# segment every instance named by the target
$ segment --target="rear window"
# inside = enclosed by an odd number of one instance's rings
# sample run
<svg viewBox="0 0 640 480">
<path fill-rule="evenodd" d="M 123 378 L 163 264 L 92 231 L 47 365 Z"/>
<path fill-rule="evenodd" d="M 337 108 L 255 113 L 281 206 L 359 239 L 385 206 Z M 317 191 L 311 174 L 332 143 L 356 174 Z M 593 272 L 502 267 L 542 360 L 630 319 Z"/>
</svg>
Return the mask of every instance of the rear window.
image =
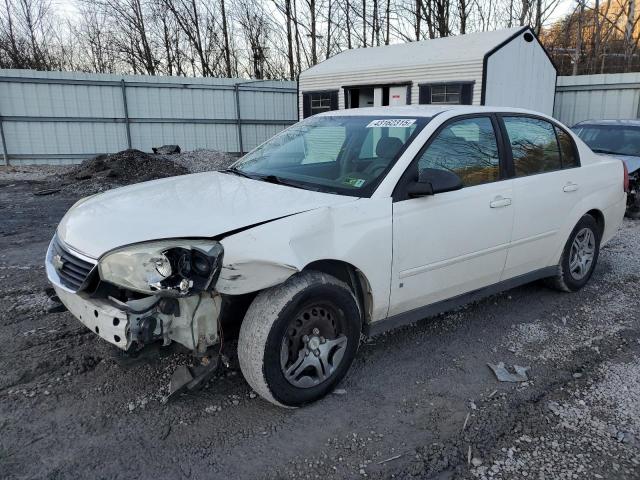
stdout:
<svg viewBox="0 0 640 480">
<path fill-rule="evenodd" d="M 562 168 L 558 143 L 553 124 L 540 119 L 527 117 L 504 117 L 504 122 L 508 135 L 513 157 L 516 177 L 520 177 L 559 170 Z"/>
</svg>

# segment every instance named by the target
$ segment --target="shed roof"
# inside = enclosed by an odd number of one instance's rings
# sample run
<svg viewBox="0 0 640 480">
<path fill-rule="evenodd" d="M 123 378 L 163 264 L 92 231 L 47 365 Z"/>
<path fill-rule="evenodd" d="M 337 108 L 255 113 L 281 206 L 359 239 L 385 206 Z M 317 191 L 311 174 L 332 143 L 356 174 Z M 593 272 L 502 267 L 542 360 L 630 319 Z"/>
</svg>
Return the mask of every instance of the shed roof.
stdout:
<svg viewBox="0 0 640 480">
<path fill-rule="evenodd" d="M 320 63 L 301 73 L 300 77 L 314 77 L 348 72 L 373 70 L 381 68 L 399 68 L 420 65 L 450 63 L 456 63 L 483 59 L 484 55 L 512 37 L 517 33 L 529 29 L 526 27 L 515 28 L 447 37 L 415 42 L 374 47 L 346 50 Z"/>
</svg>

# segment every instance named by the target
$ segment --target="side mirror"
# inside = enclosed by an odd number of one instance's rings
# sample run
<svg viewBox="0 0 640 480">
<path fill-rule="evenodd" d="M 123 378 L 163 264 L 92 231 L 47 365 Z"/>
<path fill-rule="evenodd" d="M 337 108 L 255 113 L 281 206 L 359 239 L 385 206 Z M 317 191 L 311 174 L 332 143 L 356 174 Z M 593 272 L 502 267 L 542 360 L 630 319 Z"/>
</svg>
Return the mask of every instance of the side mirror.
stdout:
<svg viewBox="0 0 640 480">
<path fill-rule="evenodd" d="M 432 169 L 428 168 L 420 171 L 418 181 L 410 183 L 407 188 L 408 196 L 413 198 L 436 194 L 445 192 L 458 190 L 464 187 L 459 176 L 450 171 L 438 169 Z"/>
</svg>

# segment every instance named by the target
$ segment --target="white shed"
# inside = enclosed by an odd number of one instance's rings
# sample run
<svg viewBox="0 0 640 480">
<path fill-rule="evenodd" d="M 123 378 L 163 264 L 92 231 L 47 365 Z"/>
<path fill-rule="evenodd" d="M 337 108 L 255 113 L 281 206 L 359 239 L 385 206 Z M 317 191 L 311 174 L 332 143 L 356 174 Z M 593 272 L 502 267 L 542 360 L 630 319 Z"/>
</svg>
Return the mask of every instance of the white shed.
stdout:
<svg viewBox="0 0 640 480">
<path fill-rule="evenodd" d="M 528 26 L 489 32 L 483 32 L 402 44 L 346 50 L 301 73 L 299 79 L 299 113 L 301 118 L 330 110 L 375 106 L 415 104 L 455 104 L 503 106 L 527 108 L 552 115 L 557 71 L 547 52 Z"/>
</svg>

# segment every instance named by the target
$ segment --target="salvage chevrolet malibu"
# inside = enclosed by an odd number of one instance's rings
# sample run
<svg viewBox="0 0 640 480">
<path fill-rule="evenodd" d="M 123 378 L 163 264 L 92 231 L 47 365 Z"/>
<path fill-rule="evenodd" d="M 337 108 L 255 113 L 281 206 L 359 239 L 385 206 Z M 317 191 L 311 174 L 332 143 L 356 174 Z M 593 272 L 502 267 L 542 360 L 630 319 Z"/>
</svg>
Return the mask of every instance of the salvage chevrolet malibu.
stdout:
<svg viewBox="0 0 640 480">
<path fill-rule="evenodd" d="M 623 218 L 627 194 L 622 161 L 594 154 L 574 133 L 550 117 L 523 110 L 490 107 L 408 106 L 325 112 L 296 124 L 260 146 L 226 170 L 168 178 L 112 190 L 77 202 L 63 218 L 47 252 L 46 271 L 60 299 L 77 319 L 109 343 L 131 352 L 155 342 L 178 342 L 202 356 L 237 337 L 239 365 L 247 381 L 256 392 L 276 405 L 299 406 L 324 396 L 344 377 L 356 354 L 362 333 L 371 335 L 448 310 L 478 298 L 539 279 L 569 293 L 582 289 L 593 273 L 601 246 L 612 238 Z"/>
</svg>

